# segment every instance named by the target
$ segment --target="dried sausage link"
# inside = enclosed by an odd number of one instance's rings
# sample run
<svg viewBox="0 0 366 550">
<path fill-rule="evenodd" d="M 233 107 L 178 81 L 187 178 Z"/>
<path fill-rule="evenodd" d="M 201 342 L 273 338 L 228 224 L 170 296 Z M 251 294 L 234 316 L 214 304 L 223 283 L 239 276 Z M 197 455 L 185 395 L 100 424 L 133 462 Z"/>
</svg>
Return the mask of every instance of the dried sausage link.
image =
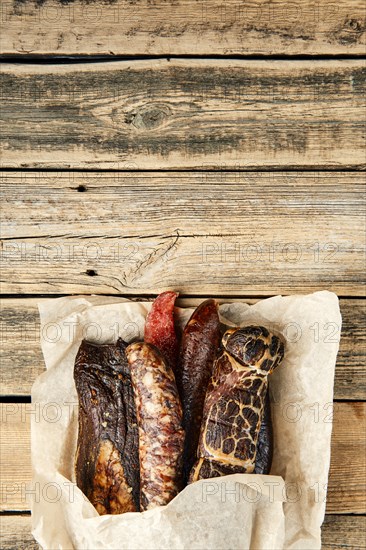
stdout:
<svg viewBox="0 0 366 550">
<path fill-rule="evenodd" d="M 205 396 L 207 388 L 212 372 L 214 362 L 220 342 L 220 323 L 218 313 L 218 305 L 212 298 L 201 303 L 193 313 L 184 329 L 181 344 L 180 362 L 177 371 L 177 382 L 183 404 L 183 425 L 186 433 L 184 451 L 184 475 L 185 483 L 188 479 L 189 473 L 197 457 L 197 450 L 202 419 Z"/>
<path fill-rule="evenodd" d="M 140 506 L 142 511 L 158 506 L 165 505 L 176 496 L 182 487 L 182 460 L 184 437 L 184 431 L 182 425 L 182 409 L 175 380 L 174 373 L 157 348 L 150 344 L 137 342 L 129 345 L 126 351 L 130 368 L 132 382 L 134 390 L 139 432 L 139 451 L 141 486 L 140 493 Z"/>
</svg>

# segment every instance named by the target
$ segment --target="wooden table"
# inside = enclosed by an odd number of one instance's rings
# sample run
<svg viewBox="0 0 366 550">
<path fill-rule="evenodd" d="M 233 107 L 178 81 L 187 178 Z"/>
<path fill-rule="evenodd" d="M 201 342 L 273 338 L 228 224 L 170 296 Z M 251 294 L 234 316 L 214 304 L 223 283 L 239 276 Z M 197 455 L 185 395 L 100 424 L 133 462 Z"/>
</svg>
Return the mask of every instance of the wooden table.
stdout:
<svg viewBox="0 0 366 550">
<path fill-rule="evenodd" d="M 1 467 L 1 548 L 37 548 L 30 533 L 29 505 L 25 497 L 31 474 L 29 429 L 31 384 L 44 367 L 39 344 L 38 302 L 50 296 L 95 293 L 147 299 L 167 288 L 179 290 L 184 304 L 195 304 L 207 296 L 252 301 L 276 294 L 306 293 L 326 288 L 338 293 L 343 317 L 342 338 L 336 367 L 333 438 L 326 518 L 323 528 L 323 548 L 365 548 L 365 409 L 366 385 L 363 280 L 365 241 L 364 179 L 365 155 L 365 13 L 362 0 L 284 2 L 196 0 L 98 0 L 86 3 L 49 0 L 2 0 L 2 77 L 2 233 L 1 404 L 2 414 Z"/>
</svg>

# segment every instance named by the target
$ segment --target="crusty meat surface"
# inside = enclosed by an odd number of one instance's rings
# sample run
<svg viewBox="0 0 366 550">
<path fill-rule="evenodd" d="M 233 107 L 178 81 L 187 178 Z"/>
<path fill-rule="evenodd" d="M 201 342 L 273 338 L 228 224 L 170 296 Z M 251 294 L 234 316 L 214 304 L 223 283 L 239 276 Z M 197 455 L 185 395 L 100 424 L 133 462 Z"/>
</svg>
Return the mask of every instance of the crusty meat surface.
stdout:
<svg viewBox="0 0 366 550">
<path fill-rule="evenodd" d="M 134 343 L 129 345 L 126 351 L 128 359 L 135 396 L 139 433 L 139 450 L 141 483 L 140 496 L 140 507 L 141 511 L 164 505 L 171 501 L 182 488 L 182 460 L 184 437 L 184 431 L 182 427 L 182 409 L 176 385 L 174 374 L 170 366 L 156 348 L 150 344 L 144 343 Z"/>
<path fill-rule="evenodd" d="M 115 514 L 139 510 L 139 472 L 138 449 L 138 431 L 132 385 L 125 351 L 126 345 L 120 338 L 116 344 L 98 345 L 83 341 L 76 356 L 74 372 L 74 378 L 79 400 L 79 424 L 77 450 L 75 467 L 77 484 L 92 503 L 100 514 Z"/>
<path fill-rule="evenodd" d="M 174 306 L 178 293 L 171 291 L 167 291 L 160 294 L 154 301 L 145 322 L 144 337 L 144 341 L 153 345 L 158 349 L 175 373 L 177 364 L 179 351 L 179 347 L 174 324 Z"/>
<path fill-rule="evenodd" d="M 214 361 L 220 344 L 220 324 L 217 303 L 212 299 L 208 299 L 200 304 L 192 314 L 184 329 L 181 342 L 180 359 L 176 377 L 183 408 L 183 425 L 186 433 L 184 451 L 184 481 L 187 482 L 190 471 L 196 459 L 206 391 L 212 373 Z"/>
<path fill-rule="evenodd" d="M 237 329 L 229 329 L 222 338 L 222 350 L 215 362 L 213 374 L 208 387 L 205 400 L 198 452 L 198 459 L 191 471 L 190 482 L 215 475 L 227 475 L 227 473 L 252 473 L 255 467 L 258 437 L 263 417 L 267 388 L 268 377 L 284 358 L 284 346 L 280 338 L 269 332 L 265 327 L 249 326 Z"/>
<path fill-rule="evenodd" d="M 258 436 L 256 456 L 254 474 L 269 474 L 271 469 L 273 453 L 273 434 L 269 394 L 268 389 L 265 401 L 263 417 Z"/>
</svg>

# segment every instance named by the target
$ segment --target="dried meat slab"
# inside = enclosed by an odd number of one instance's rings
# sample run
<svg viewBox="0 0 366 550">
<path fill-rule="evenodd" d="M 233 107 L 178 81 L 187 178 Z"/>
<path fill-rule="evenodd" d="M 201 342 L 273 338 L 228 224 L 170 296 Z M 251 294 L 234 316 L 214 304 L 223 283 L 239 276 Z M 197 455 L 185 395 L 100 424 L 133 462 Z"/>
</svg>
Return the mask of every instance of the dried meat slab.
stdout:
<svg viewBox="0 0 366 550">
<path fill-rule="evenodd" d="M 139 477 L 138 432 L 133 391 L 125 349 L 127 345 L 120 338 L 116 344 L 98 345 L 83 341 L 76 356 L 74 372 L 74 378 L 79 400 L 79 425 L 76 461 L 75 465 L 77 485 L 89 499 L 100 514 L 116 514 L 139 510 Z"/>
<path fill-rule="evenodd" d="M 252 473 L 255 469 L 258 438 L 264 414 L 267 397 L 268 377 L 281 362 L 284 355 L 284 345 L 280 338 L 262 326 L 245 326 L 247 327 L 228 329 L 222 339 L 222 350 L 215 362 L 213 373 L 206 394 L 198 451 L 198 458 L 190 474 L 190 483 L 205 478 L 226 475 L 230 473 Z M 262 467 L 266 467 L 267 453 L 265 451 L 265 462 Z M 261 467 L 259 462 L 257 468 Z"/>
</svg>

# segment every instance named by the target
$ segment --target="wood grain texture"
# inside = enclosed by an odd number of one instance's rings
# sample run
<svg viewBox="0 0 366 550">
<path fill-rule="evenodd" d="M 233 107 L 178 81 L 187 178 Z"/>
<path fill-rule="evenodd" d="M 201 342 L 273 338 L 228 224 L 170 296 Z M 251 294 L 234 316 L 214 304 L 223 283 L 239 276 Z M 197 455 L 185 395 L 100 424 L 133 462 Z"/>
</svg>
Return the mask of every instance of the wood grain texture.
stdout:
<svg viewBox="0 0 366 550">
<path fill-rule="evenodd" d="M 44 363 L 40 347 L 40 331 L 37 304 L 45 299 L 30 299 L 25 298 L 15 299 L 2 299 L 1 306 L 0 333 L 1 337 L 0 362 L 1 384 L 1 395 L 28 395 L 35 379 L 44 369 Z M 340 306 L 343 320 L 340 347 L 336 365 L 334 395 L 335 399 L 366 400 L 366 337 L 363 329 L 365 321 L 366 302 L 361 300 L 341 299 Z M 204 298 L 196 299 L 181 299 L 176 302 L 184 307 L 197 306 Z M 217 301 L 224 302 L 238 301 L 228 298 L 224 298 Z M 242 298 L 245 302 L 252 303 L 256 300 Z"/>
<path fill-rule="evenodd" d="M 30 421 L 32 410 L 36 412 L 36 408 L 32 404 L 16 403 L 1 403 L 0 408 L 1 419 L 0 426 L 0 435 L 1 439 L 0 454 L 1 487 L 0 504 L 0 511 L 8 510 L 14 510 L 21 511 L 30 509 L 31 488 L 31 464 L 30 441 Z"/>
<path fill-rule="evenodd" d="M 32 385 L 37 376 L 44 371 L 44 362 L 40 346 L 40 329 L 39 316 L 37 304 L 43 299 L 0 299 L 0 384 L 2 396 L 12 395 L 25 396 L 30 394 Z"/>
<path fill-rule="evenodd" d="M 334 550 L 338 549 L 359 550 L 365 548 L 365 540 L 366 516 L 326 515 L 324 523 L 322 527 L 322 550 Z M 14 515 L 16 516 L 0 516 L 1 546 L 2 550 L 37 550 L 40 548 L 31 535 L 31 518 L 27 516 Z"/>
<path fill-rule="evenodd" d="M 31 533 L 31 517 L 29 516 L 13 515 L 15 516 L 0 516 L 0 542 L 2 550 L 40 550 L 40 546 L 35 541 Z"/>
<path fill-rule="evenodd" d="M 358 173 L 145 173 L 24 173 L 4 172 L 3 176 L 2 237 L 2 292 L 7 293 L 47 294 L 94 293 L 137 295 L 157 293 L 163 289 L 176 288 L 183 294 L 243 296 L 303 293 L 323 289 L 332 290 L 342 296 L 363 295 L 363 278 L 366 237 L 364 232 L 365 216 L 364 176 Z"/>
<path fill-rule="evenodd" d="M 366 166 L 364 151 L 365 130 L 363 122 L 365 105 L 365 61 L 340 61 L 202 60 L 172 59 L 65 65 L 4 65 L 2 71 L 2 125 L 3 167 L 27 167 L 135 169 L 230 168 L 238 169 L 324 167 L 360 168 Z"/>
<path fill-rule="evenodd" d="M 235 0 L 163 0 L 142 0 L 138 2 L 131 0 L 80 2 L 69 2 L 16 0 L 9 2 L 2 0 L 2 21 L 6 23 L 1 44 L 1 54 L 85 55 L 96 54 L 136 55 L 177 55 L 188 54 L 192 55 L 303 54 L 363 54 L 365 46 L 365 11 L 361 0 L 322 0 L 322 2 L 277 0 L 273 2 L 258 0 L 242 3 Z"/>
<path fill-rule="evenodd" d="M 365 428 L 366 412 L 366 403 L 358 402 L 336 402 L 334 408 L 334 416 L 332 442 L 332 457 L 328 489 L 327 504 L 327 513 L 365 513 L 365 480 L 364 473 L 366 465 L 366 432 Z M 0 506 L 0 510 L 29 510 L 29 499 L 31 475 L 30 466 L 30 415 L 44 414 L 43 409 L 35 404 L 19 404 L 7 403 L 1 405 L 0 410 L 2 414 L 1 434 L 2 442 L 0 460 L 0 464 L 2 475 L 2 492 Z"/>
<path fill-rule="evenodd" d="M 366 402 L 350 402 L 346 403 L 336 402 L 333 409 L 333 428 L 330 472 L 327 497 L 327 513 L 334 513 L 341 512 L 366 514 L 366 508 Z"/>
<path fill-rule="evenodd" d="M 322 550 L 335 550 L 339 549 L 358 550 L 364 549 L 366 546 L 366 516 L 348 516 L 326 515 L 324 523 L 322 527 Z"/>
</svg>

